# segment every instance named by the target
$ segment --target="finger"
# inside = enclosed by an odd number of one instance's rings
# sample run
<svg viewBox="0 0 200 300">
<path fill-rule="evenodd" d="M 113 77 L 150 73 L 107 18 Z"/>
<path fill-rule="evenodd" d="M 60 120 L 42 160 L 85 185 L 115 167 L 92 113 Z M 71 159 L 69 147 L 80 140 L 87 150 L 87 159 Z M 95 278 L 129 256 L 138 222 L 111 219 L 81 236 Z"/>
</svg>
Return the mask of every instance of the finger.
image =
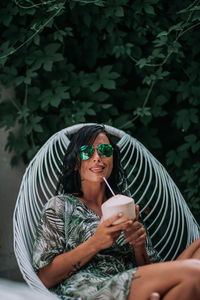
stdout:
<svg viewBox="0 0 200 300">
<path fill-rule="evenodd" d="M 142 235 L 135 240 L 135 243 L 145 242 L 146 240 L 146 234 L 144 234 Z"/>
<path fill-rule="evenodd" d="M 136 241 L 139 240 L 137 241 L 144 240 L 146 241 L 146 236 L 147 238 L 146 233 L 146 232 L 143 234 L 139 237 L 138 237 Z"/>
<path fill-rule="evenodd" d="M 133 233 L 129 234 L 127 233 L 125 241 L 129 242 L 133 241 L 135 242 L 141 238 L 143 236 L 145 236 L 146 239 L 146 233 L 144 229 L 145 228 L 142 228 Z"/>
<path fill-rule="evenodd" d="M 146 241 L 146 234 L 143 235 L 136 239 L 129 242 L 131 245 L 138 246 L 144 245 Z"/>
<path fill-rule="evenodd" d="M 134 241 L 132 242 L 136 241 L 137 237 L 138 239 L 138 235 L 135 231 L 134 233 L 132 233 L 126 236 L 126 237 L 125 241 L 127 242 L 131 242 Z"/>
<path fill-rule="evenodd" d="M 137 205 L 135 206 L 136 216 L 136 220 L 140 219 L 139 218 L 139 205 Z"/>
<path fill-rule="evenodd" d="M 113 235 L 114 240 L 117 240 L 121 233 L 121 229 L 120 231 L 114 232 Z"/>
<path fill-rule="evenodd" d="M 128 220 L 126 230 L 126 232 L 128 232 L 132 230 L 133 220 Z"/>
<path fill-rule="evenodd" d="M 123 214 L 121 213 L 120 213 L 116 215 L 107 219 L 104 221 L 104 225 L 108 227 L 112 225 L 115 221 L 121 218 L 122 218 Z"/>
<path fill-rule="evenodd" d="M 112 232 L 123 231 L 121 230 L 125 231 L 128 225 L 128 220 L 124 221 L 123 219 L 123 221 L 117 224 L 115 224 L 109 227 L 109 232 Z"/>
<path fill-rule="evenodd" d="M 142 224 L 140 222 L 136 221 L 130 221 L 132 222 L 128 221 L 128 225 L 126 231 L 126 232 L 130 232 L 130 231 L 134 232 L 138 230 L 142 227 Z"/>
</svg>

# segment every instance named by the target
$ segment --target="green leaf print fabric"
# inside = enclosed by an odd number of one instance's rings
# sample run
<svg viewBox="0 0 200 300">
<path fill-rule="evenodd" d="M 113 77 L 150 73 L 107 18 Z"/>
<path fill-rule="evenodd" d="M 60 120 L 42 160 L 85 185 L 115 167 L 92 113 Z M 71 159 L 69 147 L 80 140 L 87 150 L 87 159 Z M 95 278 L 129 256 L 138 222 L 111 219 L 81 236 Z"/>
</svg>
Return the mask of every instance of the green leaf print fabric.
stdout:
<svg viewBox="0 0 200 300">
<path fill-rule="evenodd" d="M 98 253 L 84 266 L 76 273 L 61 282 L 52 288 L 50 290 L 58 295 L 62 300 L 91 300 L 96 299 L 109 300 L 113 299 L 124 300 L 127 298 L 132 280 L 137 268 L 135 260 L 133 248 L 124 239 L 124 234 L 122 233 L 116 242 L 110 248 L 102 250 Z M 48 201 L 43 210 L 41 221 L 38 227 L 33 250 L 33 266 L 36 271 L 48 264 L 53 260 L 55 256 L 73 249 L 91 237 L 94 233 L 99 223 L 100 219 L 95 213 L 84 205 L 79 199 L 72 195 L 68 194 L 54 197 Z M 160 258 L 152 246 L 149 237 L 147 237 L 147 251 L 152 262 L 159 262 Z"/>
</svg>

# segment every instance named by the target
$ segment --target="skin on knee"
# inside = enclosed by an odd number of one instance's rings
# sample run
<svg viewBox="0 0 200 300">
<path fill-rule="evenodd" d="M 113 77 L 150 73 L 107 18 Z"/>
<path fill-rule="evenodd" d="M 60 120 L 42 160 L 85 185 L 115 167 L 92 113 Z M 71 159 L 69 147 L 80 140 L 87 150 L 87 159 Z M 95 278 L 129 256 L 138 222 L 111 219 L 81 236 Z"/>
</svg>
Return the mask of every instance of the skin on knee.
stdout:
<svg viewBox="0 0 200 300">
<path fill-rule="evenodd" d="M 170 290 L 167 293 L 163 298 L 163 300 L 174 300 L 178 299 L 185 300 L 191 300 L 189 299 L 195 300 L 199 300 L 200 298 L 200 293 L 199 278 L 194 276 L 193 278 L 189 278 L 189 280 L 184 280 L 178 285 L 174 287 Z"/>
<path fill-rule="evenodd" d="M 190 259 L 194 258 L 196 259 L 200 259 L 200 238 L 199 238 L 186 248 L 177 258 L 177 260 Z"/>
<path fill-rule="evenodd" d="M 198 278 L 198 282 L 200 279 L 200 261 L 191 259 L 192 260 L 183 260 L 171 262 L 167 262 L 154 264 L 140 267 L 136 272 L 132 282 L 129 295 L 127 299 L 130 300 L 140 299 L 141 300 L 148 300 L 153 292 L 158 292 L 164 299 L 171 290 L 176 287 L 173 293 L 180 293 L 179 286 L 185 284 L 190 284 L 195 286 L 195 279 L 192 278 Z M 177 300 L 177 298 L 166 298 L 172 300 Z M 198 299 L 200 298 L 195 298 L 194 294 L 194 300 Z M 190 294 L 192 291 L 190 288 Z M 191 298 L 187 299 L 192 299 L 192 295 Z"/>
<path fill-rule="evenodd" d="M 199 259 L 200 261 L 200 248 L 196 250 L 193 255 L 192 258 Z"/>
</svg>

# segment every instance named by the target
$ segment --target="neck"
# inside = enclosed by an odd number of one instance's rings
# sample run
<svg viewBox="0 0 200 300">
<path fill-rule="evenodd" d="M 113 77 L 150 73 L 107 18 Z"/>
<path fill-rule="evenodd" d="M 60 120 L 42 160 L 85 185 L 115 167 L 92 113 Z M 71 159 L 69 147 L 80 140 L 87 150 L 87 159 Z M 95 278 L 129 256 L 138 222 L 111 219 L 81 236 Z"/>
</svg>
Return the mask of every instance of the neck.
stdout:
<svg viewBox="0 0 200 300">
<path fill-rule="evenodd" d="M 81 200 L 88 205 L 100 209 L 102 204 L 106 200 L 105 189 L 106 186 L 104 182 L 99 182 L 95 183 L 95 182 L 91 184 L 91 182 L 85 181 L 83 181 L 82 184 L 82 188 L 83 196 Z"/>
</svg>

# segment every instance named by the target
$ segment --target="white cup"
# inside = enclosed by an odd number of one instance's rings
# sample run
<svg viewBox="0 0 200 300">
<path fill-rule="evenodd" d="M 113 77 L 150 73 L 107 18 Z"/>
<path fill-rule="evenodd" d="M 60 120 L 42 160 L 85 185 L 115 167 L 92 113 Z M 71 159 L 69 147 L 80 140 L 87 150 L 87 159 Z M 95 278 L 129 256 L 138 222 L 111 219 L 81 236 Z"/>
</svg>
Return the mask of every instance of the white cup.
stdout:
<svg viewBox="0 0 200 300">
<path fill-rule="evenodd" d="M 103 218 L 105 220 L 109 218 L 117 215 L 120 213 L 124 214 L 123 215 L 120 219 L 121 220 L 117 220 L 112 224 L 117 224 L 123 221 L 131 219 L 135 219 L 136 215 L 135 210 L 135 205 L 134 200 L 130 197 L 125 196 L 120 194 L 117 194 L 109 199 L 105 202 L 101 206 Z"/>
</svg>

